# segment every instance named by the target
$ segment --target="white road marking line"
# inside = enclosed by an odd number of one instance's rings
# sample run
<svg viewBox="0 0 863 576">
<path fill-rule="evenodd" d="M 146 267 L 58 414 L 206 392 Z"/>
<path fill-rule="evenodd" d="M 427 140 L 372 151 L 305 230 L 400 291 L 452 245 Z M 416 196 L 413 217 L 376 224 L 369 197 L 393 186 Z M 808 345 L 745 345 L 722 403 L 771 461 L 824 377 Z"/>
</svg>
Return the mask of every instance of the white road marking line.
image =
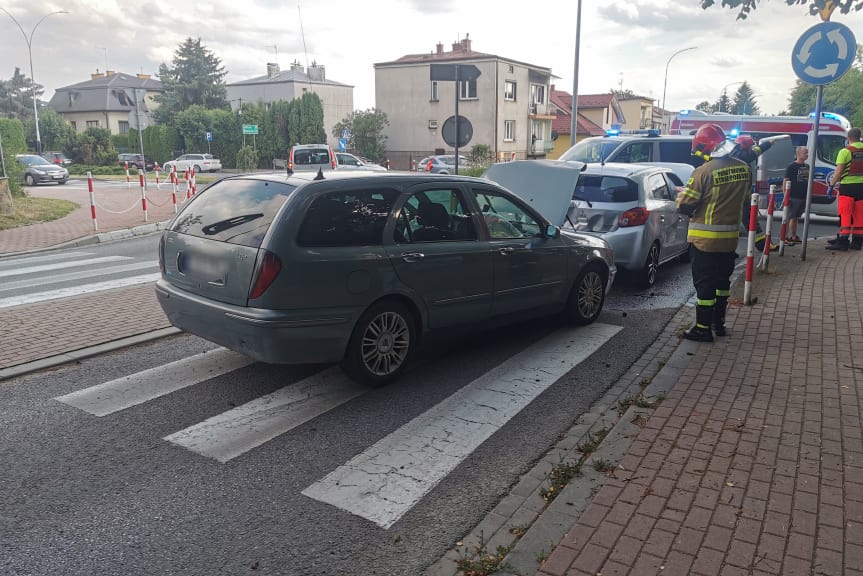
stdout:
<svg viewBox="0 0 863 576">
<path fill-rule="evenodd" d="M 250 358 L 224 348 L 218 348 L 206 352 L 61 396 L 54 399 L 99 417 L 105 416 L 131 407 L 238 369 L 253 363 Z"/>
<path fill-rule="evenodd" d="M 37 286 L 43 286 L 82 279 L 134 271 L 151 268 L 158 269 L 158 261 L 150 261 L 131 264 L 98 268 L 88 271 L 54 275 L 49 278 L 44 278 L 7 282 L 0 285 L 0 292 L 9 291 Z"/>
<path fill-rule="evenodd" d="M 7 268 L 35 262 L 42 262 L 66 259 L 92 255 L 92 252 L 64 252 L 60 253 L 52 253 L 39 256 L 0 258 L 0 268 Z"/>
<path fill-rule="evenodd" d="M 481 444 L 563 375 L 592 354 L 623 328 L 617 326 L 594 324 L 582 328 L 559 331 L 543 339 L 475 380 L 448 398 L 381 440 L 303 491 L 304 495 L 332 505 L 373 522 L 386 529 L 396 522 Z"/>
<path fill-rule="evenodd" d="M 109 256 L 105 257 L 101 257 L 78 260 L 67 262 L 57 262 L 52 264 L 5 270 L 0 272 L 0 277 L 7 277 L 55 270 L 75 267 L 90 266 L 94 264 L 98 264 L 132 259 L 131 257 L 119 256 Z"/>
<path fill-rule="evenodd" d="M 165 437 L 163 439 L 224 463 L 342 404 L 367 392 L 368 388 L 349 379 L 336 366 L 231 410 L 210 418 L 200 423 Z"/>
<path fill-rule="evenodd" d="M 154 282 L 160 278 L 160 273 L 153 273 L 97 283 L 88 284 L 51 291 L 41 292 L 0 299 L 0 309 L 45 301 L 112 289 L 126 287 L 150 282 Z"/>
</svg>

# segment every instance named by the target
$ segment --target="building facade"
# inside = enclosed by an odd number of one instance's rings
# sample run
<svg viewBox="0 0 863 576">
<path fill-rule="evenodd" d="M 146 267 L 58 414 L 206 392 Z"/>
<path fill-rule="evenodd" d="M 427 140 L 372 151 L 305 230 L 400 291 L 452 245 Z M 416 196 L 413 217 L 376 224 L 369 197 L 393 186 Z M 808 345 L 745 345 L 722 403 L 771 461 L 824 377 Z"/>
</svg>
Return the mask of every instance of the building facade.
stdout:
<svg viewBox="0 0 863 576">
<path fill-rule="evenodd" d="M 55 110 L 80 133 L 90 127 L 105 128 L 113 134 L 127 134 L 130 128 L 134 128 L 137 122 L 152 124 L 151 114 L 159 105 L 154 98 L 163 93 L 162 83 L 144 74 L 131 75 L 108 70 L 102 73 L 97 70 L 88 81 L 57 89 L 48 105 Z M 136 109 L 136 94 L 140 96 L 139 105 Z"/>
<path fill-rule="evenodd" d="M 327 79 L 324 66 L 313 63 L 305 69 L 296 60 L 287 71 L 281 71 L 277 63 L 267 63 L 267 75 L 233 83 L 226 84 L 226 93 L 232 109 L 236 111 L 242 107 L 243 103 L 271 103 L 281 100 L 290 101 L 308 92 L 317 94 L 321 100 L 324 118 L 324 126 L 329 144 L 335 148 L 339 139 L 332 135 L 333 127 L 353 112 L 353 86 L 344 84 Z"/>
<path fill-rule="evenodd" d="M 572 97 L 570 93 L 559 90 L 552 84 L 550 95 L 550 102 L 554 106 L 556 117 L 552 124 L 553 148 L 549 154 L 550 158 L 557 159 L 572 146 L 571 132 L 572 112 Z M 591 136 L 601 136 L 605 134 L 605 130 L 584 115 L 580 106 L 579 108 L 576 129 L 576 142 Z M 580 103 L 583 97 L 578 97 Z M 583 98 L 591 98 L 589 95 Z"/>
<path fill-rule="evenodd" d="M 657 122 L 655 111 L 656 113 L 659 109 L 651 98 L 635 95 L 618 97 L 619 104 L 625 118 L 622 129 L 628 130 L 659 129 L 661 122 Z"/>
<path fill-rule="evenodd" d="M 432 53 L 407 55 L 393 61 L 374 64 L 376 108 L 386 114 L 389 124 L 385 130 L 387 153 L 393 168 L 409 169 L 414 161 L 431 154 L 453 153 L 455 148 L 444 141 L 444 126 L 448 118 L 455 116 L 456 94 L 458 98 L 459 115 L 470 122 L 472 137 L 458 153 L 466 155 L 474 145 L 487 145 L 495 161 L 547 157 L 552 147 L 552 123 L 555 111 L 549 101 L 551 69 L 493 55 L 473 51 L 469 36 L 453 44 L 448 53 L 440 43 Z M 431 64 L 476 68 L 480 74 L 476 79 L 459 81 L 431 80 Z"/>
</svg>

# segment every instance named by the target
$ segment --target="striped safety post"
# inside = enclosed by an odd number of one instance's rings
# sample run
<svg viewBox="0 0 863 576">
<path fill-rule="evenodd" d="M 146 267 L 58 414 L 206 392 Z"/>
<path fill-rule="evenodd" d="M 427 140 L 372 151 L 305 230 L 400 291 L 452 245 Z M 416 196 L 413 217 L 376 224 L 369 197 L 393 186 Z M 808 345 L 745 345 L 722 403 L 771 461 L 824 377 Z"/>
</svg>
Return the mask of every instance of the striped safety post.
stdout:
<svg viewBox="0 0 863 576">
<path fill-rule="evenodd" d="M 177 193 L 178 189 L 177 184 L 176 170 L 176 166 L 173 166 L 170 172 L 170 177 L 172 189 L 172 197 L 174 213 L 176 214 L 178 210 L 177 201 Z"/>
<path fill-rule="evenodd" d="M 192 193 L 190 173 L 190 169 L 188 168 L 184 170 L 184 179 L 186 190 L 186 196 L 187 200 L 191 198 Z"/>
<path fill-rule="evenodd" d="M 144 173 L 139 169 L 138 173 L 141 191 L 142 206 L 144 217 L 145 222 L 149 221 L 148 220 L 148 215 L 146 197 L 146 192 L 144 178 Z"/>
<path fill-rule="evenodd" d="M 125 169 L 127 185 L 127 188 L 131 189 L 131 182 L 128 161 L 125 161 Z"/>
<path fill-rule="evenodd" d="M 767 216 L 765 227 L 765 240 L 762 257 L 759 263 L 759 269 L 762 270 L 767 271 L 769 266 L 769 256 L 772 246 L 772 234 L 771 232 L 774 212 L 775 196 L 777 186 L 772 183 L 769 187 L 768 199 Z"/>
<path fill-rule="evenodd" d="M 750 305 L 755 303 L 757 299 L 752 297 L 751 292 L 751 287 L 754 269 L 755 239 L 756 239 L 758 212 L 758 205 L 759 195 L 755 192 L 751 197 L 749 221 L 749 228 L 744 290 L 744 305 Z"/>
<path fill-rule="evenodd" d="M 155 162 L 154 164 L 155 178 L 157 186 L 157 189 L 161 190 L 160 177 L 160 168 L 158 162 Z"/>
<path fill-rule="evenodd" d="M 94 232 L 98 231 L 98 227 L 96 213 L 95 195 L 94 194 L 92 174 L 88 170 L 87 174 L 87 178 L 89 195 L 91 207 L 91 217 L 93 222 Z"/>
<path fill-rule="evenodd" d="M 196 175 L 194 167 L 193 166 L 190 170 L 191 192 L 193 196 L 197 193 L 196 184 Z"/>
<path fill-rule="evenodd" d="M 791 187 L 791 183 L 789 179 L 784 185 L 784 192 L 783 203 L 782 220 L 780 230 L 780 239 L 778 255 L 780 256 L 784 256 L 784 250 L 786 245 L 785 240 L 788 236 L 788 224 L 790 208 L 790 199 L 789 201 Z"/>
</svg>

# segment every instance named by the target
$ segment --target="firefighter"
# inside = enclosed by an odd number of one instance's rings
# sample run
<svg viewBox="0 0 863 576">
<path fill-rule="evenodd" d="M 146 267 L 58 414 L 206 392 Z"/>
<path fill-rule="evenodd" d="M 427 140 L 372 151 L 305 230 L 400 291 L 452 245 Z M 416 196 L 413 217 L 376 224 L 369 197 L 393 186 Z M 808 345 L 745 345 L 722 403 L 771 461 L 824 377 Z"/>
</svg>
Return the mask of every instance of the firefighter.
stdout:
<svg viewBox="0 0 863 576">
<path fill-rule="evenodd" d="M 677 197 L 678 212 L 690 217 L 688 240 L 693 247 L 692 274 L 697 296 L 696 319 L 695 325 L 684 332 L 684 338 L 704 342 L 713 342 L 715 329 L 717 336 L 726 336 L 725 318 L 730 288 L 730 281 L 734 268 L 742 207 L 749 196 L 751 185 L 751 172 L 748 163 L 731 155 L 740 146 L 728 140 L 721 127 L 713 123 L 700 126 L 693 139 L 692 154 L 703 158 L 706 162 L 694 171 L 685 188 Z"/>
<path fill-rule="evenodd" d="M 837 241 L 828 244 L 827 249 L 846 252 L 849 248 L 857 250 L 863 249 L 863 146 L 860 128 L 851 128 L 847 134 L 849 145 L 838 152 L 837 166 L 830 183 L 831 189 L 839 185 L 838 208 L 840 219 L 840 227 Z M 853 234 L 853 241 L 849 240 Z M 828 194 L 833 192 L 829 189 Z"/>
</svg>

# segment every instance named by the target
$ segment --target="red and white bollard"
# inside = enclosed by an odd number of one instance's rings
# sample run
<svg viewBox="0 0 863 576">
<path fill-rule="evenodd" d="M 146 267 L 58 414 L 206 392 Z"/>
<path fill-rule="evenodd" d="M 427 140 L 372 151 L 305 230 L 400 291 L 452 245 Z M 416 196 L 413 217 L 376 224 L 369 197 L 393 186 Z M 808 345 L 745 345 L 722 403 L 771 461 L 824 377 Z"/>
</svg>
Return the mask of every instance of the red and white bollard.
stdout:
<svg viewBox="0 0 863 576">
<path fill-rule="evenodd" d="M 768 270 L 769 262 L 769 256 L 772 246 L 772 226 L 774 211 L 776 184 L 771 184 L 769 188 L 768 198 L 767 217 L 765 225 L 765 240 L 762 257 L 759 263 L 759 269 L 766 271 Z"/>
<path fill-rule="evenodd" d="M 93 222 L 94 232 L 98 231 L 98 227 L 96 213 L 95 195 L 94 194 L 92 174 L 88 170 L 87 174 L 87 178 L 89 195 L 91 207 L 91 217 Z"/>
<path fill-rule="evenodd" d="M 176 214 L 178 210 L 177 201 L 177 192 L 178 190 L 176 172 L 176 166 L 173 166 L 172 171 L 169 173 L 171 182 L 172 190 L 172 197 L 174 213 Z"/>
<path fill-rule="evenodd" d="M 144 175 L 143 171 L 139 170 L 138 172 L 139 176 L 139 181 L 141 190 L 142 206 L 144 217 L 145 222 L 149 221 L 148 220 L 148 216 L 146 198 L 146 192 L 144 179 Z"/>
<path fill-rule="evenodd" d="M 131 188 L 131 183 L 128 160 L 127 162 L 126 160 L 125 165 L 126 178 L 127 184 L 127 188 Z"/>
<path fill-rule="evenodd" d="M 191 169 L 190 167 L 191 185 L 191 193 L 193 196 L 197 193 L 196 182 L 196 175 L 194 167 L 192 167 Z"/>
<path fill-rule="evenodd" d="M 184 180 L 186 191 L 186 198 L 187 200 L 191 198 L 191 192 L 190 169 L 184 169 Z"/>
<path fill-rule="evenodd" d="M 788 228 L 787 230 L 790 208 L 790 200 L 789 200 L 791 188 L 791 183 L 790 180 L 785 182 L 783 203 L 782 220 L 780 230 L 780 238 L 778 256 L 784 256 L 785 240 L 788 236 Z"/>
<path fill-rule="evenodd" d="M 745 276 L 744 293 L 744 304 L 749 305 L 754 304 L 757 299 L 753 299 L 751 293 L 751 287 L 754 269 L 754 258 L 758 216 L 758 205 L 759 195 L 755 192 L 751 197 L 749 221 L 749 228 Z"/>
<path fill-rule="evenodd" d="M 412 166 L 411 171 L 416 172 L 417 170 L 417 162 L 416 160 L 412 160 Z"/>
<path fill-rule="evenodd" d="M 157 162 L 154 163 L 155 178 L 157 186 L 157 189 L 161 189 L 160 178 L 160 168 Z"/>
</svg>

